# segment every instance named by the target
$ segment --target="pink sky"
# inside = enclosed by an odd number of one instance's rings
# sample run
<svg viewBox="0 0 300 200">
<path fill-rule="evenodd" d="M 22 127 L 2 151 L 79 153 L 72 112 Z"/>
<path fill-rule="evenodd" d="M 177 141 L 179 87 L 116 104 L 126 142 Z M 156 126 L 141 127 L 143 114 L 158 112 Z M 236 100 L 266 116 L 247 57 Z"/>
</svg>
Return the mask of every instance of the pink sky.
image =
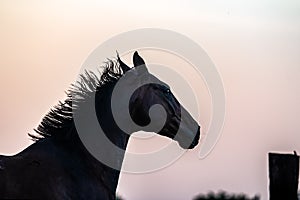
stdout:
<svg viewBox="0 0 300 200">
<path fill-rule="evenodd" d="M 253 1 L 247 3 L 239 1 L 226 1 L 227 3 L 212 1 L 207 2 L 193 1 L 182 3 L 175 1 L 171 4 L 167 2 L 152 1 L 124 3 L 114 1 L 104 3 L 79 1 L 29 1 L 4 1 L 0 1 L 0 22 L 1 26 L 0 37 L 0 86 L 1 90 L 0 119 L 0 153 L 10 155 L 19 152 L 31 143 L 27 136 L 38 124 L 42 116 L 54 105 L 65 97 L 64 92 L 75 79 L 84 60 L 94 48 L 114 35 L 135 29 L 149 27 L 169 29 L 184 34 L 198 43 L 205 50 L 217 67 L 223 80 L 226 94 L 226 118 L 221 138 L 212 153 L 202 161 L 198 159 L 199 147 L 187 153 L 174 164 L 162 170 L 146 174 L 122 174 L 118 190 L 120 194 L 129 200 L 152 199 L 162 200 L 169 199 L 177 200 L 190 199 L 197 194 L 221 189 L 231 192 L 243 192 L 253 196 L 259 193 L 263 199 L 267 199 L 268 182 L 267 165 L 267 155 L 268 151 L 283 152 L 300 151 L 300 130 L 299 126 L 300 112 L 300 67 L 300 38 L 299 13 L 300 5 L 299 1 Z M 205 110 L 200 115 L 200 121 L 205 131 L 209 123 L 210 109 L 205 99 L 201 105 Z M 138 145 L 133 142 L 129 148 L 137 151 Z"/>
</svg>

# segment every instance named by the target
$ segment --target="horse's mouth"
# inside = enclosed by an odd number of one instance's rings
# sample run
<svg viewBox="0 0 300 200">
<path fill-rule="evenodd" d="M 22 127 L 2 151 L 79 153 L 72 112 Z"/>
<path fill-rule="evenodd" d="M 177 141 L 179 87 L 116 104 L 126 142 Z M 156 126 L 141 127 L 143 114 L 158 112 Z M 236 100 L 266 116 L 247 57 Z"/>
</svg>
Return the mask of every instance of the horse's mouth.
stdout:
<svg viewBox="0 0 300 200">
<path fill-rule="evenodd" d="M 192 149 L 198 145 L 200 137 L 200 126 L 198 126 L 197 132 L 193 139 L 192 143 L 191 140 L 192 139 L 187 139 L 179 140 L 178 143 L 180 146 L 181 147 L 184 149 Z"/>
</svg>

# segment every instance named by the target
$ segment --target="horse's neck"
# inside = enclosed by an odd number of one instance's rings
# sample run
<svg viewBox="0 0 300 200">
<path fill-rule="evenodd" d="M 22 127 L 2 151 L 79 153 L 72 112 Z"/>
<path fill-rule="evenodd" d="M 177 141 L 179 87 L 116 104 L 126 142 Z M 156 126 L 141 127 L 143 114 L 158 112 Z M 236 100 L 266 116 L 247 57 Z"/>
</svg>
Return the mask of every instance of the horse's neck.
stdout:
<svg viewBox="0 0 300 200">
<path fill-rule="evenodd" d="M 101 162 L 97 160 L 93 157 L 94 161 L 94 165 L 95 169 L 99 172 L 99 176 L 101 180 L 112 193 L 114 194 L 117 188 L 120 171 L 124 157 L 125 152 L 129 139 L 129 135 L 123 132 L 118 126 L 114 120 L 111 110 L 111 99 L 112 87 L 108 87 L 103 91 L 106 95 L 100 96 L 101 100 L 97 98 L 95 102 L 101 102 L 100 104 L 96 104 L 97 116 L 101 127 L 107 138 L 118 148 L 124 151 L 117 152 L 112 149 L 106 150 L 108 149 L 100 150 L 105 152 L 109 158 L 115 160 L 112 162 L 116 163 L 116 166 L 110 167 Z M 117 168 L 119 169 L 112 169 Z"/>
<path fill-rule="evenodd" d="M 129 135 L 123 132 L 118 126 L 114 120 L 111 110 L 111 97 L 113 86 L 108 84 L 102 87 L 100 92 L 96 93 L 94 101 L 95 103 L 95 108 L 93 107 L 90 111 L 90 102 L 89 101 L 79 104 L 79 111 L 84 110 L 82 116 L 78 113 L 75 115 L 79 118 L 73 118 L 73 122 L 67 136 L 67 145 L 63 142 L 61 145 L 64 151 L 74 152 L 78 155 L 71 154 L 78 157 L 79 161 L 87 164 L 85 170 L 88 170 L 92 172 L 94 176 L 90 177 L 94 182 L 96 180 L 97 184 L 103 186 L 111 195 L 115 195 L 116 188 L 117 188 L 120 171 L 124 157 L 127 144 L 129 139 Z M 93 127 L 96 122 L 98 127 L 99 125 L 105 134 L 106 138 L 103 138 L 103 140 L 108 138 L 110 141 L 116 148 L 106 149 L 108 145 L 102 145 L 97 151 L 101 154 L 105 154 L 105 158 L 110 159 L 110 164 L 113 163 L 113 166 L 107 166 L 105 160 L 98 160 L 91 154 L 96 152 L 89 152 L 81 140 L 77 131 L 83 131 L 79 134 L 84 134 L 90 131 L 92 132 L 98 129 Z M 93 113 L 96 109 L 97 122 L 92 120 L 89 115 Z M 76 128 L 75 120 L 80 120 L 84 125 Z M 114 149 L 123 149 L 123 151 L 117 151 Z M 79 128 L 84 126 L 84 129 Z M 89 110 L 85 110 L 86 107 Z M 98 132 L 94 133 L 98 135 Z M 101 141 L 99 141 L 100 145 Z"/>
<path fill-rule="evenodd" d="M 89 152 L 88 152 L 79 138 L 80 137 L 75 137 L 75 141 L 74 139 L 72 143 L 73 143 L 71 148 L 66 151 L 77 151 L 81 161 L 82 162 L 86 163 L 86 170 L 88 170 L 94 174 L 92 178 L 92 179 L 97 181 L 100 186 L 105 188 L 105 189 L 112 197 L 110 198 L 114 199 L 116 192 L 117 187 L 120 173 L 120 171 L 112 168 L 108 166 L 104 163 L 100 161 L 99 161 Z M 115 155 L 111 157 L 122 164 L 124 158 L 124 154 L 118 154 L 117 156 Z M 128 139 L 127 138 L 124 142 L 124 147 L 125 149 L 128 141 Z"/>
</svg>

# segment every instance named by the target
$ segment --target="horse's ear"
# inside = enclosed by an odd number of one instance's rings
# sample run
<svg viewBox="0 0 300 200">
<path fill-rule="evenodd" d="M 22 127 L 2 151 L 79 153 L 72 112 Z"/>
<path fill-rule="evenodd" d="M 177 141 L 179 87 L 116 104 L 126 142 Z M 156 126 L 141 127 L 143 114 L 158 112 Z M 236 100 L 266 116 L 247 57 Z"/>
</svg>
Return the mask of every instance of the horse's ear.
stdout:
<svg viewBox="0 0 300 200">
<path fill-rule="evenodd" d="M 135 70 L 136 75 L 148 74 L 148 71 L 146 67 L 145 62 L 141 56 L 139 55 L 137 51 L 136 50 L 133 56 L 134 72 Z"/>
<path fill-rule="evenodd" d="M 117 58 L 120 66 L 124 73 L 131 69 L 131 68 L 126 65 L 120 58 L 118 53 L 116 50 L 117 56 Z"/>
<path fill-rule="evenodd" d="M 145 65 L 145 63 L 142 57 L 141 58 L 136 50 L 133 56 L 133 61 L 134 67 L 137 67 L 141 65 Z"/>
</svg>

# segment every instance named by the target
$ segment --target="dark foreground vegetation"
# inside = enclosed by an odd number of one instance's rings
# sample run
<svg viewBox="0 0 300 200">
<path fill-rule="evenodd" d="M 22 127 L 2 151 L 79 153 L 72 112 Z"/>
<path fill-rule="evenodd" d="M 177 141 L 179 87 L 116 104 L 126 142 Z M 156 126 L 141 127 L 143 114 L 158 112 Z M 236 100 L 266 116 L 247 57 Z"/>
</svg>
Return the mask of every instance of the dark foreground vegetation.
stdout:
<svg viewBox="0 0 300 200">
<path fill-rule="evenodd" d="M 221 191 L 217 193 L 211 192 L 206 195 L 201 194 L 195 197 L 193 200 L 258 200 L 261 198 L 258 196 L 257 195 L 252 198 L 251 198 L 244 194 L 229 194 L 224 191 Z"/>
<path fill-rule="evenodd" d="M 251 198 L 244 194 L 229 194 L 224 191 L 221 191 L 217 193 L 211 192 L 205 195 L 201 194 L 192 199 L 195 200 L 260 200 L 260 197 L 258 196 L 257 195 L 252 198 Z M 118 195 L 116 200 L 126 200 L 121 197 L 119 196 Z"/>
</svg>

